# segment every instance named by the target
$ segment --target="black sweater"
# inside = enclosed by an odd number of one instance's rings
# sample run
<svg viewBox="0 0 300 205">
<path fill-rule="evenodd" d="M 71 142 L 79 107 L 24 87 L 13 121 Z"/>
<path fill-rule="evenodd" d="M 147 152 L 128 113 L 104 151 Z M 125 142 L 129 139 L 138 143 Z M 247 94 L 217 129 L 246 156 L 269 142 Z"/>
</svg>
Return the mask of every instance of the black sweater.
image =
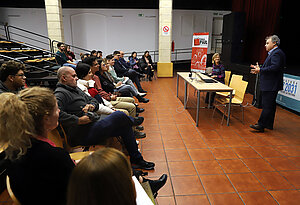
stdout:
<svg viewBox="0 0 300 205">
<path fill-rule="evenodd" d="M 28 149 L 26 154 L 17 160 L 13 161 L 8 170 L 8 175 L 10 178 L 10 182 L 11 188 L 15 195 L 22 205 L 31 204 L 29 205 L 41 204 L 46 205 L 61 204 L 65 204 L 66 199 L 67 187 L 70 175 L 75 165 L 67 152 L 61 148 L 54 147 L 47 143 L 36 139 L 31 139 L 32 147 Z"/>
</svg>

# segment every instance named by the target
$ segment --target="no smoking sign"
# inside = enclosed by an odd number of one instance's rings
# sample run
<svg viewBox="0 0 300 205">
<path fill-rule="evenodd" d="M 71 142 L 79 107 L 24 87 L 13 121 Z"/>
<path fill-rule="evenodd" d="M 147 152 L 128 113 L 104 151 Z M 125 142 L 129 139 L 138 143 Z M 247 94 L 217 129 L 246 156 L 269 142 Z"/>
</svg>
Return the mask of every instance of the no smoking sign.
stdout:
<svg viewBox="0 0 300 205">
<path fill-rule="evenodd" d="M 168 26 L 162 26 L 162 35 L 166 36 L 169 35 L 170 35 L 170 27 Z"/>
</svg>

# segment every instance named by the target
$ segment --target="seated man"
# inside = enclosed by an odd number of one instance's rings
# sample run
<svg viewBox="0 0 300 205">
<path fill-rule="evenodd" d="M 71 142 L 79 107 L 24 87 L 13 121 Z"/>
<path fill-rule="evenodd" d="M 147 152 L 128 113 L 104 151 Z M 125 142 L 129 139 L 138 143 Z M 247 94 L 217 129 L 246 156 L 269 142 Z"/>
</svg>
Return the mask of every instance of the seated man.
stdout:
<svg viewBox="0 0 300 205">
<path fill-rule="evenodd" d="M 121 136 L 124 142 L 126 148 L 129 154 L 131 163 L 135 165 L 135 167 L 142 169 L 147 169 L 149 170 L 154 169 L 155 163 L 145 161 L 138 149 L 132 128 L 133 125 L 137 125 L 133 119 L 122 112 L 117 111 L 104 118 L 96 119 L 97 115 L 94 113 L 98 110 L 99 104 L 97 100 L 87 95 L 77 87 L 77 81 L 78 79 L 75 70 L 69 67 L 61 67 L 58 71 L 58 78 L 59 82 L 54 93 L 57 99 L 58 106 L 60 110 L 59 117 L 59 121 L 62 125 L 69 139 L 71 146 L 83 145 L 87 146 L 100 144 L 110 137 L 116 137 Z"/>
<path fill-rule="evenodd" d="M 64 51 L 65 47 L 65 44 L 61 42 L 57 43 L 58 50 L 59 49 L 60 50 L 56 52 L 56 54 L 55 58 L 58 64 L 62 66 L 69 66 L 73 68 L 75 68 L 77 63 L 75 62 L 73 62 L 69 59 L 68 58 Z"/>
<path fill-rule="evenodd" d="M 145 93 L 139 93 L 137 89 L 134 85 L 132 81 L 127 77 L 118 77 L 115 71 L 114 65 L 115 63 L 114 56 L 112 55 L 107 55 L 106 58 L 108 67 L 109 67 L 108 71 L 111 75 L 115 83 L 119 83 L 121 80 L 122 84 L 130 85 L 135 92 L 142 97 L 143 97 L 147 94 Z"/>
<path fill-rule="evenodd" d="M 25 85 L 25 80 L 26 78 L 24 74 L 25 67 L 24 64 L 14 61 L 12 61 L 12 60 L 2 64 L 0 68 L 0 93 L 7 92 L 11 92 L 16 93 L 21 90 L 22 90 Z"/>
<path fill-rule="evenodd" d="M 125 66 L 121 64 L 119 60 L 120 56 L 120 52 L 118 51 L 114 51 L 114 54 L 113 52 L 115 62 L 114 67 L 118 77 L 121 77 L 126 76 L 130 78 L 136 85 L 139 92 L 142 93 L 146 93 L 146 91 L 144 91 L 140 83 L 139 76 L 140 74 L 134 70 L 130 68 L 126 68 Z"/>
</svg>

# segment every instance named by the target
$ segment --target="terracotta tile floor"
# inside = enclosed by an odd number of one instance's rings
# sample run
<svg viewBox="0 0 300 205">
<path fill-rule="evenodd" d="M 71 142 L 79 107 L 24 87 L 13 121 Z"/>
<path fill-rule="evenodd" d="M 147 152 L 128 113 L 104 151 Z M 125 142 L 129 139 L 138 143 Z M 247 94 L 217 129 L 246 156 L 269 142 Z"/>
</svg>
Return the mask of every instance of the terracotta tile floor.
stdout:
<svg viewBox="0 0 300 205">
<path fill-rule="evenodd" d="M 245 115 L 244 124 L 240 121 L 241 113 L 239 109 L 233 109 L 233 115 L 230 126 L 221 125 L 222 112 L 216 112 L 212 119 L 212 109 L 200 109 L 199 127 L 195 127 L 196 105 L 196 94 L 191 86 L 188 90 L 188 110 L 183 110 L 183 100 L 184 90 L 183 81 L 180 79 L 179 98 L 176 97 L 176 78 L 160 78 L 151 82 L 143 82 L 143 86 L 148 92 L 147 97 L 151 102 L 140 106 L 147 110 L 142 114 L 146 119 L 144 125 L 148 138 L 140 140 L 140 147 L 144 156 L 148 160 L 152 160 L 157 163 L 156 170 L 149 172 L 149 177 L 156 178 L 164 172 L 169 175 L 168 183 L 159 193 L 156 204 L 163 205 L 176 204 L 180 205 L 207 204 L 256 204 L 300 204 L 300 117 L 280 107 L 277 108 L 275 128 L 272 132 L 268 130 L 264 133 L 255 133 L 250 130 L 249 125 L 256 122 L 260 114 L 260 110 L 254 107 L 245 107 Z M 245 103 L 252 103 L 252 95 L 246 94 Z M 205 105 L 203 101 L 205 94 L 201 94 L 201 106 Z"/>
<path fill-rule="evenodd" d="M 223 205 L 246 204 L 272 204 L 291 205 L 300 203 L 300 116 L 278 107 L 276 115 L 274 130 L 263 133 L 254 133 L 249 129 L 249 125 L 256 122 L 261 111 L 254 107 L 245 107 L 245 115 L 244 124 L 240 121 L 241 113 L 239 109 L 233 109 L 233 116 L 229 127 L 221 124 L 222 115 L 217 111 L 212 119 L 212 109 L 200 109 L 199 127 L 195 127 L 196 105 L 196 94 L 191 86 L 188 90 L 188 109 L 184 111 L 182 103 L 184 91 L 183 82 L 180 80 L 179 98 L 176 97 L 176 78 L 160 78 L 150 82 L 142 82 L 143 88 L 148 91 L 149 103 L 140 105 L 147 110 L 140 115 L 145 117 L 144 127 L 148 137 L 140 141 L 140 148 L 145 159 L 156 162 L 156 169 L 149 172 L 149 178 L 157 178 L 163 173 L 167 173 L 169 177 L 167 183 L 160 191 L 156 202 L 160 205 L 180 205 L 219 204 Z M 0 204 L 4 201 L 10 201 L 6 193 L 0 197 Z M 245 104 L 252 102 L 252 95 L 247 94 L 245 98 Z M 201 94 L 201 106 L 205 105 L 203 101 L 205 95 Z"/>
</svg>

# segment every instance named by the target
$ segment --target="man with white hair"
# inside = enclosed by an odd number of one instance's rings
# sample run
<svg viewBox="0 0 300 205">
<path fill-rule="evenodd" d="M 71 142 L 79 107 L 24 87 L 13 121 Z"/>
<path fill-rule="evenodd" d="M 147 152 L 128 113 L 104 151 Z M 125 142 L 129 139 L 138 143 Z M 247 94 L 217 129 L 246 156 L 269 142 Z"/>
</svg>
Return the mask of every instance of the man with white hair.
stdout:
<svg viewBox="0 0 300 205">
<path fill-rule="evenodd" d="M 267 53 L 268 51 L 268 56 L 265 61 L 261 68 L 258 64 L 254 65 L 251 65 L 251 73 L 256 74 L 260 73 L 260 86 L 262 101 L 262 110 L 258 123 L 249 126 L 259 132 L 264 132 L 264 128 L 268 129 L 273 130 L 273 126 L 275 117 L 276 107 L 276 98 L 279 90 L 283 90 L 283 68 L 284 70 L 286 60 L 284 52 L 278 47 L 280 44 L 280 40 L 277 35 L 274 35 L 266 37 L 266 42 L 265 46 Z"/>
</svg>

